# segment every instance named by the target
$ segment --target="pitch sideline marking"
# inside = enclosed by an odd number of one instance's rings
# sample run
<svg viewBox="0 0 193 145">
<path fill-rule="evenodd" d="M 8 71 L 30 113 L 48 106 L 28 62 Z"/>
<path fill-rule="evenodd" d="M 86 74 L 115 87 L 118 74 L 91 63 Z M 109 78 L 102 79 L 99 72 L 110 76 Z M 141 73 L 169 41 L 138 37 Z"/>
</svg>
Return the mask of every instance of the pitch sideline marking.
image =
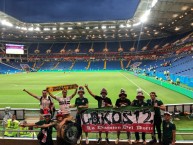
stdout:
<svg viewBox="0 0 193 145">
<path fill-rule="evenodd" d="M 148 95 L 150 94 L 147 92 L 134 82 L 128 78 L 128 77 L 121 73 L 120 74 L 126 78 L 126 79 L 139 88 L 140 88 Z"/>
</svg>

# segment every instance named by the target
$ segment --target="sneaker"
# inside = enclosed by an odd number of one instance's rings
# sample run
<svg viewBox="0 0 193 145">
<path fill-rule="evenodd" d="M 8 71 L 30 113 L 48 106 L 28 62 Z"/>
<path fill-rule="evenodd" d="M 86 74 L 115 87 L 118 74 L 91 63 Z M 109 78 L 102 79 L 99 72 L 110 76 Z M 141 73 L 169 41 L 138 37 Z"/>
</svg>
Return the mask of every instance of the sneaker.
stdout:
<svg viewBox="0 0 193 145">
<path fill-rule="evenodd" d="M 151 140 L 148 142 L 151 144 L 157 143 L 157 140 L 155 138 Z"/>
<path fill-rule="evenodd" d="M 86 144 L 89 144 L 89 141 L 87 136 L 86 139 Z"/>
<path fill-rule="evenodd" d="M 100 144 L 102 140 L 102 138 L 99 138 L 97 142 L 97 144 Z"/>
<path fill-rule="evenodd" d="M 80 137 L 77 141 L 77 144 L 80 144 L 81 140 L 81 139 Z"/>
<path fill-rule="evenodd" d="M 132 143 L 132 141 L 130 140 L 128 140 L 128 143 L 131 145 Z"/>
<path fill-rule="evenodd" d="M 107 145 L 108 144 L 110 144 L 110 142 L 108 138 L 106 138 Z"/>
<path fill-rule="evenodd" d="M 119 143 L 119 139 L 118 138 L 115 140 L 115 144 L 118 144 Z"/>
<path fill-rule="evenodd" d="M 146 145 L 147 144 L 146 141 L 143 141 L 143 145 Z"/>
<path fill-rule="evenodd" d="M 139 140 L 135 140 L 134 143 L 139 143 Z"/>
</svg>

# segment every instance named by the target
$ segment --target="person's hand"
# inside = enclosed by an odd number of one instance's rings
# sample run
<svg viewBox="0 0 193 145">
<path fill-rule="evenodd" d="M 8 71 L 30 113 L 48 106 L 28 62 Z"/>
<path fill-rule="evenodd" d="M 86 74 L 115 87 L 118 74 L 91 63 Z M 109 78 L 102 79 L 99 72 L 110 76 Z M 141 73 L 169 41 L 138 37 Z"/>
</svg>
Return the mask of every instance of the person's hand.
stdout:
<svg viewBox="0 0 193 145">
<path fill-rule="evenodd" d="M 175 145 L 175 141 L 172 141 L 172 145 Z"/>
<path fill-rule="evenodd" d="M 85 84 L 85 88 L 88 88 L 88 84 Z"/>
<path fill-rule="evenodd" d="M 158 107 L 158 104 L 156 103 L 154 103 L 154 107 Z"/>
<path fill-rule="evenodd" d="M 23 89 L 24 92 L 26 92 L 26 89 Z"/>
</svg>

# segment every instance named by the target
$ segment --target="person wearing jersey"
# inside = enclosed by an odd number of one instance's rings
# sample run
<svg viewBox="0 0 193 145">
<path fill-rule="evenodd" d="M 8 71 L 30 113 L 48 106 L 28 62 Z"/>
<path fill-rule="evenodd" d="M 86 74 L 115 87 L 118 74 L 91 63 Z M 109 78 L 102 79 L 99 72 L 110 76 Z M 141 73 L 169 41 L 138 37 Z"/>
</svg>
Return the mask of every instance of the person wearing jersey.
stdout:
<svg viewBox="0 0 193 145">
<path fill-rule="evenodd" d="M 131 101 L 125 97 L 127 97 L 127 95 L 124 89 L 121 89 L 119 96 L 119 99 L 116 100 L 116 105 L 115 103 L 116 108 L 118 108 L 126 106 L 130 106 L 131 105 Z M 127 132 L 128 143 L 131 144 L 132 144 L 131 139 L 131 133 L 129 132 Z M 118 131 L 117 134 L 117 141 L 116 139 L 115 144 L 118 144 L 119 142 L 120 135 L 120 131 Z"/>
<path fill-rule="evenodd" d="M 51 97 L 59 102 L 60 110 L 61 111 L 65 114 L 68 113 L 66 114 L 70 114 L 70 100 L 76 95 L 77 91 L 77 88 L 75 91 L 71 96 L 67 96 L 67 90 L 64 89 L 62 92 L 62 96 L 64 97 L 59 97 L 55 96 L 50 92 L 48 90 L 48 92 Z M 65 112 L 67 113 L 64 113 Z"/>
<path fill-rule="evenodd" d="M 162 120 L 161 113 L 160 109 L 161 110 L 165 111 L 166 108 L 161 100 L 157 99 L 157 96 L 155 92 L 151 92 L 150 95 L 150 99 L 147 100 L 148 107 L 149 106 L 155 107 L 154 108 L 154 131 L 152 135 L 152 140 L 149 142 L 150 144 L 157 143 L 156 135 L 155 133 L 155 129 L 157 130 L 159 142 L 160 144 L 162 140 L 161 137 L 161 128 Z"/>
<path fill-rule="evenodd" d="M 88 103 L 89 103 L 87 98 L 84 97 L 85 91 L 84 93 L 84 88 L 83 86 L 79 86 L 78 91 L 78 95 L 80 96 L 76 98 L 75 103 L 72 107 L 77 107 L 76 122 L 78 126 L 78 131 L 79 129 L 81 136 L 82 134 L 81 119 L 80 113 L 81 109 L 88 108 Z M 86 133 L 85 131 L 86 140 L 86 144 L 89 144 L 88 135 L 87 131 Z M 81 139 L 82 138 L 78 139 L 77 144 L 80 144 Z"/>
<path fill-rule="evenodd" d="M 164 114 L 164 118 L 162 126 L 163 128 L 163 145 L 175 145 L 176 139 L 176 127 L 174 123 L 172 122 L 171 121 L 171 115 L 173 115 L 168 112 L 165 112 Z"/>
<path fill-rule="evenodd" d="M 47 91 L 45 90 L 42 91 L 42 96 L 38 96 L 34 94 L 33 94 L 25 89 L 23 91 L 30 95 L 36 99 L 40 101 L 40 114 L 46 114 L 51 113 L 51 117 L 53 117 L 55 110 L 54 104 L 51 99 L 50 96 L 47 96 Z"/>
<path fill-rule="evenodd" d="M 39 144 L 42 145 L 54 145 L 52 138 L 52 128 L 54 127 L 50 126 L 48 127 L 42 127 L 40 133 L 44 135 L 42 136 L 41 140 L 39 137 L 38 141 L 39 139 Z M 44 120 L 41 120 L 35 123 L 31 123 L 23 124 L 19 125 L 22 127 L 32 127 L 41 126 L 47 124 L 49 124 L 53 122 L 51 119 L 51 115 L 49 112 L 48 114 L 44 114 L 44 116 L 43 114 Z"/>
<path fill-rule="evenodd" d="M 57 131 L 56 142 L 57 145 L 71 145 L 71 144 L 64 140 L 64 135 L 65 137 L 64 130 L 66 128 L 64 128 L 67 122 L 72 120 L 74 118 L 69 114 L 64 115 L 61 111 L 58 111 L 56 117 L 56 121 L 52 122 L 48 124 L 44 124 L 36 127 L 41 128 L 55 127 L 56 131 Z"/>
<path fill-rule="evenodd" d="M 133 100 L 131 104 L 132 106 L 141 107 L 147 106 L 147 104 L 144 100 L 145 98 L 143 94 L 143 91 L 141 89 L 137 89 L 137 95 L 135 100 Z M 135 136 L 136 140 L 133 142 L 135 143 L 139 143 L 140 138 L 139 133 L 140 132 L 135 132 Z M 143 144 L 145 145 L 146 143 L 146 138 L 145 137 L 146 133 L 144 132 L 142 132 L 142 136 Z M 139 117 L 139 112 L 136 112 L 136 120 L 138 123 Z"/>
<path fill-rule="evenodd" d="M 102 96 L 98 96 L 92 93 L 88 87 L 87 83 L 86 85 L 85 83 L 85 87 L 91 96 L 98 101 L 98 108 L 108 107 L 112 107 L 113 106 L 110 98 L 107 97 L 107 91 L 104 87 L 101 91 L 100 94 Z M 99 132 L 99 138 L 97 144 L 101 144 L 100 143 L 102 140 L 102 132 Z M 106 132 L 106 140 L 107 144 L 110 144 L 108 137 L 108 132 Z"/>
</svg>

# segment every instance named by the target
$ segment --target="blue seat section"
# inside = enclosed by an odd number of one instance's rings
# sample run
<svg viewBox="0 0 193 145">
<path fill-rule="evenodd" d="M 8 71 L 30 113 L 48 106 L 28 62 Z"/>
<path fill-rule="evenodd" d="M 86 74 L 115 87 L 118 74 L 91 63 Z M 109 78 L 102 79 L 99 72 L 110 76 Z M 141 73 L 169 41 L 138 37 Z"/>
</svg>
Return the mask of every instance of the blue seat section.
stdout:
<svg viewBox="0 0 193 145">
<path fill-rule="evenodd" d="M 0 74 L 9 74 L 22 72 L 22 70 L 19 70 L 9 66 L 2 63 L 0 63 Z"/>
<path fill-rule="evenodd" d="M 88 64 L 88 62 L 86 61 L 76 61 L 72 69 L 73 70 L 77 71 L 81 71 L 86 70 L 86 68 Z"/>
<path fill-rule="evenodd" d="M 106 68 L 108 70 L 121 70 L 122 68 L 121 69 L 121 65 L 120 61 L 107 61 Z"/>
<path fill-rule="evenodd" d="M 176 79 L 179 78 L 181 83 L 186 84 L 192 87 L 193 87 L 193 55 L 187 55 L 189 54 L 182 56 L 173 56 L 169 58 L 155 61 L 156 60 L 145 60 L 141 62 L 143 63 L 139 66 L 140 70 L 141 73 L 145 72 L 150 76 L 157 76 L 158 78 L 162 78 L 163 80 L 167 80 L 167 78 L 164 74 L 165 71 L 169 71 L 169 79 L 173 81 L 174 82 L 176 82 Z M 163 66 L 164 62 L 165 63 L 167 62 L 169 63 L 167 66 Z"/>
<path fill-rule="evenodd" d="M 90 67 L 89 70 L 103 70 L 104 68 L 104 61 L 100 61 L 102 60 L 98 61 L 91 61 Z"/>
</svg>

